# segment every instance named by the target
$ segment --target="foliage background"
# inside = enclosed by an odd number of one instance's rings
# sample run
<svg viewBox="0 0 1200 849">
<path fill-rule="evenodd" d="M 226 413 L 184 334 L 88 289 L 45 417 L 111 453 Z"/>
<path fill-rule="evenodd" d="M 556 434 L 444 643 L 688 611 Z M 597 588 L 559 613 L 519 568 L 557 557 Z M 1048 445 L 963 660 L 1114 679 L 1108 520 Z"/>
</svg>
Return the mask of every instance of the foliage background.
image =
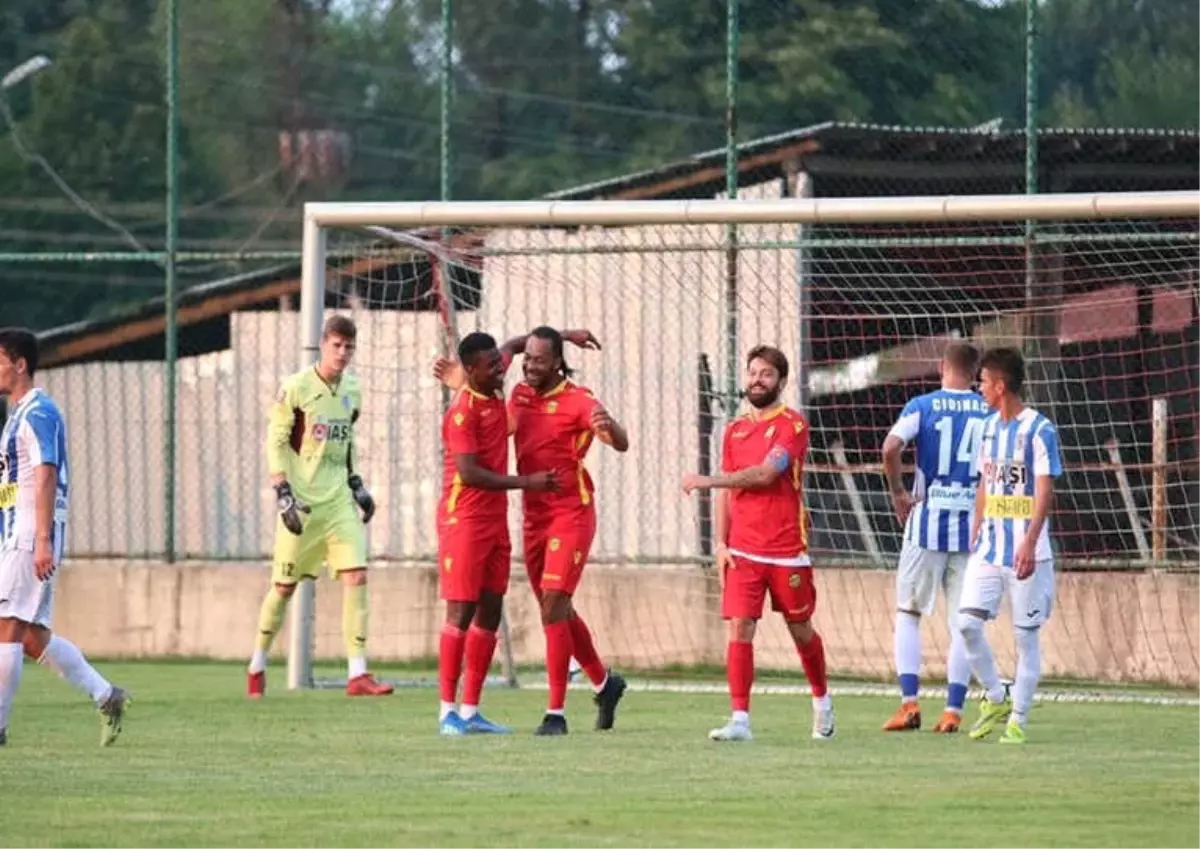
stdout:
<svg viewBox="0 0 1200 849">
<path fill-rule="evenodd" d="M 300 201 L 437 198 L 440 188 L 440 69 L 445 48 L 450 51 L 454 97 L 450 114 L 451 191 L 454 198 L 520 199 L 640 169 L 725 144 L 727 3 L 723 0 L 453 0 L 452 39 L 444 40 L 440 0 L 181 0 L 181 251 L 297 250 Z M 8 127 L 0 127 L 0 252 L 163 250 L 166 137 L 165 3 L 158 0 L 7 0 L 0 9 L 0 73 L 39 52 L 53 57 L 53 66 L 7 93 L 19 136 L 83 195 L 128 231 L 125 235 L 80 213 L 19 150 Z M 832 119 L 890 124 L 971 126 L 1001 117 L 1006 127 L 1022 126 L 1025 100 L 1025 12 L 1023 0 L 742 0 L 739 33 L 738 139 L 743 140 Z M 1195 128 L 1200 125 L 1197 50 L 1200 15 L 1195 0 L 1041 0 L 1038 88 L 1041 126 Z M 42 328 L 110 313 L 163 291 L 163 269 L 154 262 L 0 264 L 0 294 L 6 321 Z M 280 154 L 280 135 L 331 129 L 347 142 L 344 166 L 314 174 L 287 164 Z M 245 263 L 206 261 L 181 264 L 182 286 L 254 267 Z"/>
</svg>

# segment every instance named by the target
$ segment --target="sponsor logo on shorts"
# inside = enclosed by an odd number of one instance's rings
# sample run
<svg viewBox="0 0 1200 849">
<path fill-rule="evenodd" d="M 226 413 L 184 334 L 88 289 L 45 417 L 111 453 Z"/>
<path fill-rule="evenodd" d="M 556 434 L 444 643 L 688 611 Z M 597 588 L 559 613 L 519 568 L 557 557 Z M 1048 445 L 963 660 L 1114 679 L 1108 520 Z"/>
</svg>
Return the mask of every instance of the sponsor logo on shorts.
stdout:
<svg viewBox="0 0 1200 849">
<path fill-rule="evenodd" d="M 789 576 L 788 582 L 789 588 L 796 589 L 800 587 L 802 582 L 801 576 L 798 574 L 793 574 Z"/>
<path fill-rule="evenodd" d="M 452 557 L 446 557 L 443 561 L 443 568 L 446 572 L 450 572 L 452 568 Z"/>
<path fill-rule="evenodd" d="M 581 551 L 576 550 L 573 556 L 573 560 L 574 564 L 578 565 L 583 559 L 583 555 Z"/>
</svg>

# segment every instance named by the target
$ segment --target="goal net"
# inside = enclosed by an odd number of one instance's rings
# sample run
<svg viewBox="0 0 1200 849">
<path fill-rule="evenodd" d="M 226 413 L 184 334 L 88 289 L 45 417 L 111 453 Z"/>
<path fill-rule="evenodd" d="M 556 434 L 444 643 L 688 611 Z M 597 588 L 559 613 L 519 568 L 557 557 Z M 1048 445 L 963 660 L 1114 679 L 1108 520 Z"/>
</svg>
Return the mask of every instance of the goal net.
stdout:
<svg viewBox="0 0 1200 849">
<path fill-rule="evenodd" d="M 719 468 L 721 431 L 739 411 L 745 354 L 759 342 L 779 346 L 792 360 L 785 401 L 804 412 L 813 428 L 804 484 L 820 601 L 815 622 L 824 639 L 832 675 L 879 682 L 892 679 L 893 578 L 901 536 L 881 475 L 880 448 L 906 399 L 937 387 L 940 352 L 951 339 L 1020 347 L 1028 360 L 1027 400 L 1058 423 L 1066 466 L 1052 520 L 1059 579 L 1055 613 L 1046 629 L 1043 663 L 1047 676 L 1110 682 L 1197 683 L 1198 434 L 1197 193 L 1076 196 L 552 203 L 311 204 L 306 208 L 303 325 L 311 360 L 324 314 L 350 313 L 360 328 L 355 368 L 364 389 L 364 415 L 358 430 L 360 461 L 379 506 L 370 534 L 373 658 L 422 664 L 435 659 L 440 625 L 434 516 L 440 488 L 442 393 L 429 367 L 458 334 L 482 329 L 501 340 L 543 324 L 592 330 L 603 351 L 567 351 L 568 363 L 631 433 L 632 448 L 624 456 L 596 444 L 587 460 L 597 488 L 599 526 L 577 605 L 590 622 L 603 656 L 616 667 L 683 682 L 723 664 L 725 640 L 712 554 L 712 505 L 680 491 L 684 473 Z M 514 556 L 505 651 L 521 684 L 542 681 L 543 633 L 523 571 L 519 495 L 511 495 L 509 520 Z M 290 660 L 292 685 L 309 682 L 314 661 L 340 655 L 339 600 L 329 592 L 314 607 L 299 603 Z M 764 675 L 798 676 L 799 664 L 781 622 L 768 615 L 759 633 L 756 661 Z M 942 675 L 948 634 L 942 609 L 923 623 L 926 675 Z M 509 371 L 508 388 L 520 378 L 519 363 Z M 1000 639 L 1000 665 L 1013 665 Z"/>
</svg>

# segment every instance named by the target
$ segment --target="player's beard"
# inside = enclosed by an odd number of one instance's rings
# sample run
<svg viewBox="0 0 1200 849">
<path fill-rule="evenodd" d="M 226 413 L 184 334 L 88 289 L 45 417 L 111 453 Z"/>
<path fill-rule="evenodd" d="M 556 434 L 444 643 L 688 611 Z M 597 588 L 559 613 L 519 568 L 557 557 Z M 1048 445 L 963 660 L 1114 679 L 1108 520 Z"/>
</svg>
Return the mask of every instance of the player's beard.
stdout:
<svg viewBox="0 0 1200 849">
<path fill-rule="evenodd" d="M 542 375 L 535 375 L 525 371 L 524 376 L 525 382 L 536 392 L 541 394 L 546 392 L 553 388 L 555 375 L 551 373 L 547 373 Z"/>
<path fill-rule="evenodd" d="M 751 405 L 760 410 L 768 408 L 776 403 L 780 395 L 780 387 L 777 386 L 769 389 L 763 388 L 759 394 L 751 394 L 751 390 L 747 390 L 746 397 Z"/>
</svg>

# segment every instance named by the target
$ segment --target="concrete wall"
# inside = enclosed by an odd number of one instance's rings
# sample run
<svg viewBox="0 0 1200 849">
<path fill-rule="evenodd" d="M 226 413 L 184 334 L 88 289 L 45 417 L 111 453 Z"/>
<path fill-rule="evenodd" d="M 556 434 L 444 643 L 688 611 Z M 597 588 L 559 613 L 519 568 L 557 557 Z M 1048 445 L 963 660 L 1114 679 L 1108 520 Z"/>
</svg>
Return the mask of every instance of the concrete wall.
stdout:
<svg viewBox="0 0 1200 849">
<path fill-rule="evenodd" d="M 173 566 L 150 562 L 82 561 L 69 563 L 59 578 L 54 626 L 93 655 L 143 657 L 200 656 L 237 659 L 247 656 L 269 571 L 266 563 L 191 563 Z M 1162 681 L 1194 687 L 1200 682 L 1200 579 L 1195 575 L 1156 573 L 1070 573 L 1059 576 L 1055 612 L 1044 634 L 1044 674 L 1116 682 Z M 693 568 L 591 568 L 578 595 L 578 605 L 592 626 L 603 654 L 619 667 L 631 668 L 683 664 L 723 664 L 724 640 L 715 579 Z M 892 676 L 892 574 L 875 570 L 818 569 L 818 626 L 824 637 L 832 671 L 887 679 Z M 420 564 L 386 564 L 371 571 L 371 656 L 389 661 L 435 657 L 441 614 L 434 568 Z M 514 653 L 518 663 L 540 663 L 544 643 L 536 612 L 518 565 L 508 602 Z M 318 585 L 317 655 L 328 658 L 341 657 L 340 590 L 328 581 Z M 758 640 L 757 662 L 764 668 L 798 668 L 798 661 L 776 616 L 767 619 Z M 923 624 L 928 673 L 942 675 L 947 641 L 944 619 L 939 615 Z M 1007 613 L 992 631 L 1001 670 L 1011 675 L 1014 665 Z"/>
</svg>

